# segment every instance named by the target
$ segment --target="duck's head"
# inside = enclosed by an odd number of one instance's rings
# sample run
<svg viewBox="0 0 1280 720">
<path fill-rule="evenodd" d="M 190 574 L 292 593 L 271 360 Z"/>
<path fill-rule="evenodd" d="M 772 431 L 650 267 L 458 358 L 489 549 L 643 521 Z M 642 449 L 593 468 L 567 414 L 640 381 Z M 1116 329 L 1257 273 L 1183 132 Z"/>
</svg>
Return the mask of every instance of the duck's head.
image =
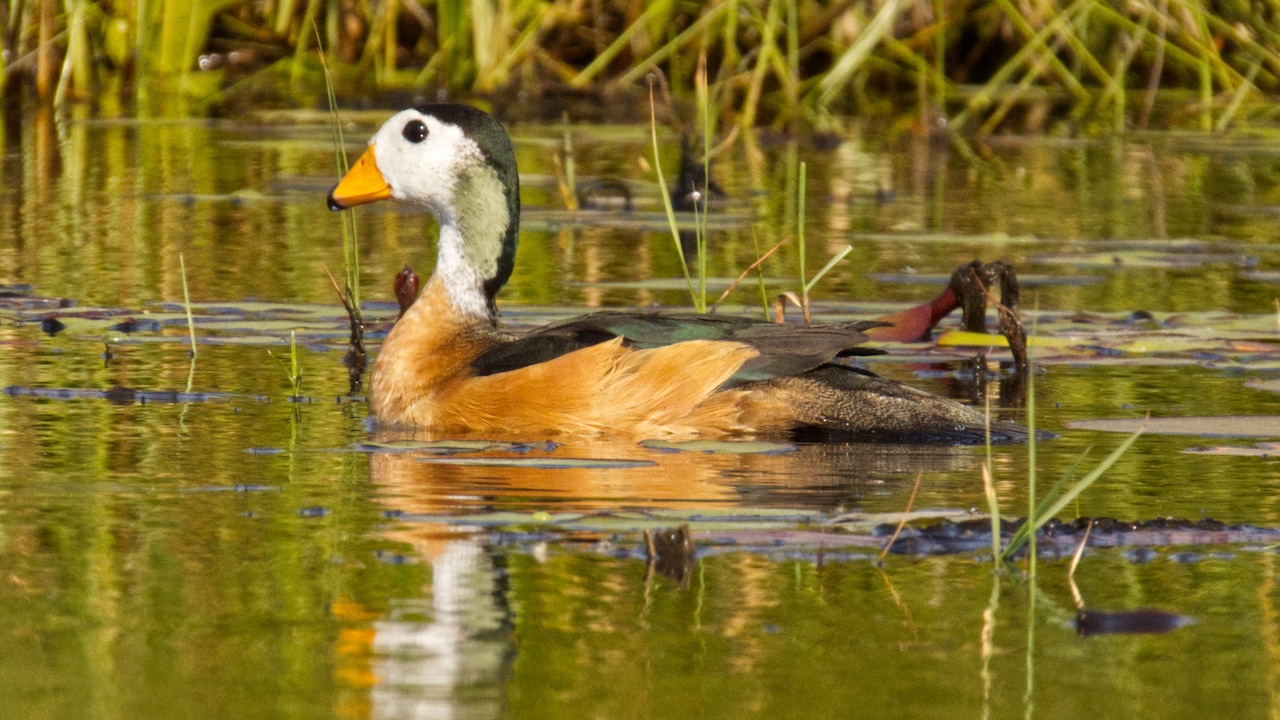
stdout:
<svg viewBox="0 0 1280 720">
<path fill-rule="evenodd" d="M 327 197 L 330 209 L 337 210 L 389 198 L 417 203 L 429 209 L 440 220 L 441 232 L 436 274 L 449 288 L 455 305 L 464 312 L 483 310 L 492 316 L 494 297 L 512 273 L 518 236 L 519 208 L 519 183 L 515 157 L 508 134 L 495 119 L 474 107 L 458 104 L 432 104 L 401 111 L 385 123 L 372 138 L 367 149 Z"/>
</svg>

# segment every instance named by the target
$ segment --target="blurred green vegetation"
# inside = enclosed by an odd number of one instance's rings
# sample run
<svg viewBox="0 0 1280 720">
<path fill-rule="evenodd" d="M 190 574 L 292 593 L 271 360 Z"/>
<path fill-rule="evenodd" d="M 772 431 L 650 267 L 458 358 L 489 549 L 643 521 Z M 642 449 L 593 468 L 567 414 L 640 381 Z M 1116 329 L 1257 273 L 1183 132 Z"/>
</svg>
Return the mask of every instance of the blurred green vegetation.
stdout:
<svg viewBox="0 0 1280 720">
<path fill-rule="evenodd" d="M 643 115 L 645 80 L 656 68 L 676 98 L 692 97 L 698 59 L 706 55 L 714 100 L 725 119 L 747 128 L 763 124 L 822 126 L 827 115 L 909 114 L 927 128 L 945 123 L 964 132 L 988 132 L 1009 126 L 1030 131 L 1143 129 L 1153 125 L 1220 130 L 1239 120 L 1276 112 L 1258 100 L 1280 88 L 1280 4 L 1237 1 L 1135 0 L 1124 3 L 1084 0 L 1059 3 L 1003 0 L 714 0 L 383 0 L 0 0 L 0 33 L 7 100 L 32 96 L 58 104 L 87 100 L 126 112 L 209 111 L 231 104 L 321 105 L 325 92 L 317 48 L 324 48 L 335 70 L 338 93 L 349 100 L 373 96 L 522 98 L 521 111 L 559 113 L 566 98 L 587 100 L 602 113 Z"/>
</svg>

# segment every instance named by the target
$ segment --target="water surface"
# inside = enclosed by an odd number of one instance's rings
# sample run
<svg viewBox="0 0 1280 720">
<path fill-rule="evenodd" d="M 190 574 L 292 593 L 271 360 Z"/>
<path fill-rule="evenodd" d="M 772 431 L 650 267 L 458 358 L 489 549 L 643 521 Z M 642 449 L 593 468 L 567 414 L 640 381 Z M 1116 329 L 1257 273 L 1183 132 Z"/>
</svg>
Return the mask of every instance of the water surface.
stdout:
<svg viewBox="0 0 1280 720">
<path fill-rule="evenodd" d="M 785 528 L 817 529 L 840 517 L 896 518 L 921 477 L 914 508 L 953 518 L 980 517 L 984 449 L 806 445 L 781 455 L 665 453 L 611 440 L 461 457 L 629 460 L 631 466 L 606 469 L 458 464 L 436 454 L 371 449 L 364 404 L 346 396 L 343 317 L 321 266 L 342 267 L 338 217 L 323 208 L 334 167 L 327 127 L 248 116 L 213 122 L 6 118 L 0 210 L 0 281 L 7 293 L 0 345 L 0 443 L 0 715 L 8 717 L 796 717 L 865 715 L 1271 717 L 1279 711 L 1280 648 L 1274 548 L 1256 545 L 1089 549 L 1075 578 L 1091 609 L 1163 608 L 1196 621 L 1164 635 L 1077 636 L 1066 560 L 1044 558 L 1033 582 L 1022 564 L 997 579 L 985 555 L 891 556 L 877 568 L 878 547 L 829 548 L 785 541 Z M 1280 157 L 1266 133 L 1250 138 L 1155 136 L 1099 141 L 1000 139 L 972 158 L 927 140 L 877 137 L 851 125 L 844 140 L 741 143 L 718 163 L 718 178 L 730 194 L 711 237 L 710 275 L 732 278 L 766 245 L 795 228 L 798 164 L 806 162 L 809 269 L 849 242 L 856 250 L 816 290 L 823 318 L 868 317 L 931 297 L 949 270 L 975 257 L 1012 259 L 1029 282 L 1023 300 L 1050 332 L 1086 332 L 1089 350 L 1044 352 L 1035 387 L 1039 425 L 1062 435 L 1038 448 L 1041 492 L 1091 446 L 1099 458 L 1122 436 L 1067 428 L 1081 418 L 1280 413 L 1274 356 Z M 622 178 L 634 189 L 634 213 L 568 213 L 554 180 L 563 127 L 514 126 L 527 210 L 516 274 L 501 299 L 505 322 L 524 327 L 586 307 L 686 304 L 680 285 L 638 282 L 679 277 L 677 257 L 662 225 L 644 128 L 573 128 L 576 174 Z M 1152 435 L 1143 438 L 1067 516 L 1174 517 L 1280 527 L 1280 473 L 1275 458 L 1183 454 L 1190 447 L 1266 440 Z M 385 203 L 360 213 L 362 278 L 374 321 L 392 317 L 390 279 L 406 262 L 425 272 L 433 260 L 431 217 Z M 873 369 L 941 394 L 988 394 L 1003 416 L 1024 420 L 993 379 L 976 390 L 956 379 L 965 350 L 895 345 Z M 647 571 L 642 530 L 690 521 L 698 552 L 683 581 Z M 1026 447 L 993 448 L 995 486 L 1010 515 L 1027 506 Z M 178 254 L 184 257 L 202 345 L 193 366 L 187 349 Z M 299 335 L 304 401 L 291 403 L 286 359 L 291 328 Z M 717 528 L 759 529 L 777 541 L 744 545 L 716 539 Z M 85 397 L 114 387 L 193 393 L 173 398 Z M 798 257 L 790 244 L 765 273 L 789 283 Z M 1124 332 L 1169 343 L 1161 349 L 1119 349 Z M 365 137 L 382 117 L 353 116 L 352 137 Z M 1121 322 L 1137 310 L 1152 312 L 1160 328 Z M 52 312 L 68 327 L 50 336 L 39 321 Z M 667 137 L 663 167 L 676 167 L 677 142 Z M 748 286 L 732 302 L 758 305 L 758 291 Z M 112 328 L 126 317 L 145 324 L 135 333 Z"/>
</svg>

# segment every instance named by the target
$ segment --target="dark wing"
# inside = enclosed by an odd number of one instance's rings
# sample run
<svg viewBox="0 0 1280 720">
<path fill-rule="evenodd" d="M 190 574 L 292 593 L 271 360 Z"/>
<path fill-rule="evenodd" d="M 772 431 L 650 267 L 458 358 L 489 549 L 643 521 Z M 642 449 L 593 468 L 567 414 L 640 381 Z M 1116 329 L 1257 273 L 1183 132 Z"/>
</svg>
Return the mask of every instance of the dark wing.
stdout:
<svg viewBox="0 0 1280 720">
<path fill-rule="evenodd" d="M 620 337 L 626 346 L 641 349 L 660 347 L 688 340 L 727 340 L 749 345 L 759 353 L 726 383 L 727 387 L 801 373 L 820 366 L 837 357 L 878 354 L 882 351 L 857 346 L 869 339 L 862 331 L 881 324 L 873 321 L 826 325 L 776 324 L 761 320 L 735 316 L 605 311 L 582 316 L 535 330 L 481 355 L 471 364 L 478 375 L 489 375 L 545 362 L 570 352 Z"/>
</svg>

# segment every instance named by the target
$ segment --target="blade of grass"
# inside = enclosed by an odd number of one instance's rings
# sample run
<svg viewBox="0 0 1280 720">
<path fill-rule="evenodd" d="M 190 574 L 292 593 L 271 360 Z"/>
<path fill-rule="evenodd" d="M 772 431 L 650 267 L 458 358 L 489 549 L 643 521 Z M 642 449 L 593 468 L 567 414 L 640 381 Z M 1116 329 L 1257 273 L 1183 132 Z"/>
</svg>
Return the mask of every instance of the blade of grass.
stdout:
<svg viewBox="0 0 1280 720">
<path fill-rule="evenodd" d="M 1074 580 L 1074 576 L 1091 532 L 1093 524 L 1092 519 L 1087 526 L 1084 534 L 1074 554 L 1070 564 L 1067 576 L 1074 600 L 1078 610 L 1082 610 L 1086 607 L 1083 598 Z"/>
<path fill-rule="evenodd" d="M 699 296 L 695 293 L 692 280 L 679 238 L 679 229 L 677 224 L 674 210 L 661 165 L 656 122 L 656 108 L 654 94 L 654 82 L 652 78 L 649 84 L 649 97 L 652 147 L 654 155 L 654 164 L 670 232 L 692 302 L 698 312 L 705 312 L 705 306 L 699 305 Z"/>
<path fill-rule="evenodd" d="M 804 320 L 807 324 L 810 320 L 806 264 L 807 251 L 806 244 L 805 231 L 807 168 L 806 163 L 802 161 L 798 167 L 797 204 L 797 233 L 799 276 L 801 291 L 801 307 Z"/>
<path fill-rule="evenodd" d="M 992 479 L 988 463 L 984 463 L 981 468 L 984 488 L 984 494 L 988 507 L 991 525 L 991 540 L 993 555 L 993 564 L 999 569 L 999 560 L 1002 556 L 1001 551 L 1001 518 L 997 494 Z"/>
<path fill-rule="evenodd" d="M 1145 426 L 1136 431 L 1124 441 L 1095 468 L 1067 491 L 1045 511 L 1036 517 L 1033 524 L 1030 518 L 1010 541 L 1003 553 L 1003 558 L 1008 559 L 1020 549 L 1022 545 L 1028 543 L 1034 544 L 1035 532 L 1095 482 L 1121 458 L 1145 431 Z"/>
<path fill-rule="evenodd" d="M 179 252 L 180 269 L 183 291 L 184 305 L 189 333 L 190 345 L 190 352 L 193 359 L 197 356 L 197 348 L 193 317 L 190 303 L 185 263 L 183 254 Z"/>
<path fill-rule="evenodd" d="M 290 374 L 292 391 L 295 399 L 301 397 L 301 385 L 302 377 L 299 364 L 298 346 L 296 340 L 296 330 L 291 329 L 290 336 Z"/>
<path fill-rule="evenodd" d="M 346 154 L 345 139 L 330 71 L 321 42 L 318 26 L 312 25 L 317 44 L 317 53 L 324 76 L 332 129 L 332 136 L 335 149 L 335 164 L 338 177 L 343 177 L 350 169 L 349 161 Z M 358 314 L 361 304 L 359 273 L 359 247 L 357 227 L 354 212 L 348 209 L 340 213 L 343 219 L 342 227 L 344 262 L 347 290 L 351 297 L 352 304 Z"/>
<path fill-rule="evenodd" d="M 998 570 L 1000 566 L 1001 522 L 999 503 L 990 469 L 993 465 L 993 454 L 991 436 L 991 420 L 990 393 L 986 392 L 984 396 L 984 441 L 986 458 L 982 468 L 984 495 L 988 506 L 988 510 L 991 523 L 991 536 L 993 555 L 993 565 Z"/>
<path fill-rule="evenodd" d="M 946 3 L 942 0 L 933 0 L 935 29 L 934 66 L 934 101 L 939 111 L 945 113 L 946 91 L 947 79 L 945 70 L 946 54 L 946 30 L 947 26 L 945 18 Z"/>
<path fill-rule="evenodd" d="M 1223 132 L 1230 126 L 1249 92 L 1257 89 L 1253 83 L 1262 65 L 1262 60 L 1258 59 L 1251 66 L 1243 81 L 1233 94 L 1231 99 L 1216 122 L 1214 130 L 1218 132 Z"/>
<path fill-rule="evenodd" d="M 746 96 L 740 109 L 739 124 L 747 130 L 754 127 L 765 79 L 772 55 L 778 52 L 776 38 L 781 12 L 781 0 L 770 0 L 763 22 L 754 15 L 751 16 L 760 34 L 760 43 L 757 47 Z"/>
<path fill-rule="evenodd" d="M 1024 80 L 1029 83 L 1036 78 L 1035 63 L 1039 57 L 1037 53 L 1046 52 L 1051 56 L 1057 51 L 1053 46 L 1046 48 L 1052 28 L 1046 26 L 1028 40 L 1013 56 L 1010 60 L 1000 67 L 982 87 L 968 101 L 965 108 L 952 120 L 952 126 L 958 129 L 963 127 L 971 117 L 990 104 L 993 98 L 1000 94 L 1007 87 L 1009 79 L 1021 68 L 1025 67 Z M 1087 100 L 1090 96 L 1083 86 L 1073 87 L 1069 83 L 1067 88 L 1078 101 Z M 1078 12 L 1084 7 L 1084 0 L 1076 0 L 1061 12 L 1066 15 Z"/>
<path fill-rule="evenodd" d="M 850 254 L 853 250 L 852 245 L 846 245 L 843 249 L 838 252 L 810 279 L 805 284 L 804 290 L 806 297 L 810 290 L 832 269 L 842 260 Z"/>
<path fill-rule="evenodd" d="M 1035 372 L 1034 365 L 1029 363 L 1027 370 L 1027 425 L 1029 434 L 1028 451 L 1027 491 L 1028 495 L 1028 516 L 1022 527 L 1032 526 L 1025 539 L 1028 546 L 1029 568 L 1029 580 L 1033 597 L 1035 592 L 1036 569 L 1038 560 L 1035 531 L 1045 521 L 1036 515 L 1037 499 L 1037 447 L 1038 443 L 1037 434 L 1035 391 Z M 1005 549 L 1006 557 L 1011 557 L 1014 545 L 1012 539 Z M 1033 335 L 1035 331 L 1033 323 Z"/>
<path fill-rule="evenodd" d="M 753 270 L 757 271 L 766 320 L 768 316 L 768 303 L 763 281 L 763 275 L 759 269 L 764 261 L 789 241 L 785 238 L 762 255 L 758 255 L 757 259 L 735 279 L 710 308 L 712 312 L 730 295 Z M 758 249 L 758 241 L 753 231 L 753 241 Z"/>
<path fill-rule="evenodd" d="M 829 72 L 824 75 L 817 85 L 817 100 L 820 107 L 828 107 L 839 94 L 847 88 L 853 76 L 861 67 L 874 48 L 882 39 L 891 34 L 895 20 L 899 17 L 900 0 L 889 0 L 882 5 L 851 46 L 841 54 Z"/>
<path fill-rule="evenodd" d="M 692 39 L 698 36 L 703 37 L 703 47 L 705 48 L 706 38 L 712 37 L 713 26 L 731 7 L 733 3 L 718 3 L 709 7 L 701 17 L 670 41 L 648 56 L 618 77 L 616 84 L 625 87 L 635 83 L 655 66 L 667 59 Z M 581 78 L 581 73 L 571 84 Z M 584 69 L 583 74 L 588 71 Z"/>
<path fill-rule="evenodd" d="M 917 475 L 905 509 L 898 525 L 879 556 L 877 562 L 877 566 L 883 566 L 884 560 L 896 541 L 909 516 L 921 482 L 923 472 L 917 473 Z"/>
<path fill-rule="evenodd" d="M 601 52 L 574 78 L 569 83 L 570 87 L 577 88 L 585 87 L 589 82 L 606 69 L 623 49 L 627 48 L 634 36 L 643 29 L 651 18 L 669 11 L 670 0 L 662 0 L 650 4 L 640 16 L 629 26 L 606 48 Z M 637 66 L 647 72 L 649 67 L 655 63 L 651 62 Z M 639 78 L 631 78 L 633 82 Z"/>
<path fill-rule="evenodd" d="M 1092 448 L 1086 448 L 1050 490 L 1040 501 L 1033 514 L 1036 517 L 1041 517 L 1057 501 L 1062 491 L 1073 478 Z"/>
<path fill-rule="evenodd" d="M 362 389 L 363 377 L 368 357 L 364 342 L 364 330 L 360 286 L 359 251 L 358 233 L 354 211 L 349 209 L 341 213 L 345 281 L 346 285 L 342 297 L 343 304 L 349 316 L 350 332 L 349 348 L 344 360 L 348 370 L 350 395 L 358 395 Z M 345 141 L 331 76 L 320 41 L 318 25 L 312 25 L 317 41 L 317 51 L 325 80 L 326 90 L 332 122 L 335 162 L 338 178 L 345 176 L 350 166 L 346 154 Z"/>
<path fill-rule="evenodd" d="M 712 118 L 709 109 L 709 91 L 707 69 L 707 56 L 704 52 L 699 55 L 697 71 L 695 77 L 695 90 L 698 116 L 701 122 L 703 145 L 702 165 L 703 169 L 703 182 L 701 204 L 695 199 L 694 206 L 696 218 L 695 231 L 697 243 L 699 286 L 702 307 L 706 308 L 707 298 L 706 282 L 707 276 L 707 217 L 710 210 L 711 196 L 711 178 L 710 171 L 712 124 Z M 698 215 L 698 207 L 704 208 Z"/>
</svg>

